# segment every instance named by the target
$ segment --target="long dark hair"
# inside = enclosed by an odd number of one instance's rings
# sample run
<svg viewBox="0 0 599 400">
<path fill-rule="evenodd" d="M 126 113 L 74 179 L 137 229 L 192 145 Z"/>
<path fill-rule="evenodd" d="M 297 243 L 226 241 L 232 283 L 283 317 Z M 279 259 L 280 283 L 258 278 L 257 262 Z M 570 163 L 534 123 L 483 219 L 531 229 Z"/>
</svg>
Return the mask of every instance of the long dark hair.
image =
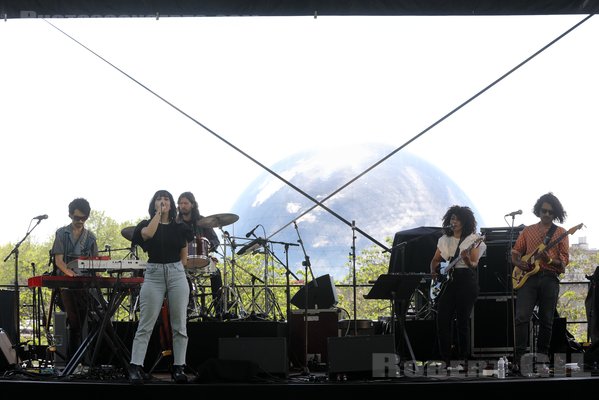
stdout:
<svg viewBox="0 0 599 400">
<path fill-rule="evenodd" d="M 442 218 L 443 222 L 443 228 L 444 234 L 448 236 L 453 236 L 453 231 L 450 225 L 451 216 L 455 215 L 458 220 L 462 223 L 462 236 L 464 237 L 471 234 L 475 232 L 477 224 L 476 220 L 472 211 L 469 207 L 465 206 L 453 205 L 448 210 Z"/>
<path fill-rule="evenodd" d="M 533 208 L 533 212 L 535 216 L 540 217 L 540 211 L 543 203 L 548 203 L 552 206 L 553 212 L 553 221 L 558 220 L 561 224 L 566 220 L 567 214 L 558 198 L 551 192 L 548 192 L 540 197 L 536 202 Z"/>
<path fill-rule="evenodd" d="M 191 216 L 192 221 L 198 221 L 200 218 L 199 207 L 194 195 L 190 192 L 183 192 L 178 198 L 178 202 L 183 198 L 185 198 L 190 201 L 192 205 Z M 179 210 L 179 214 L 180 212 L 179 208 L 177 207 L 177 208 Z"/>
<path fill-rule="evenodd" d="M 170 206 L 168 218 L 170 222 L 175 219 L 177 213 L 175 204 L 174 199 L 171 193 L 166 190 L 158 190 L 153 196 L 150 202 L 148 210 L 151 219 L 156 213 L 155 207 L 155 203 L 156 199 L 160 198 L 165 196 L 169 198 Z"/>
</svg>

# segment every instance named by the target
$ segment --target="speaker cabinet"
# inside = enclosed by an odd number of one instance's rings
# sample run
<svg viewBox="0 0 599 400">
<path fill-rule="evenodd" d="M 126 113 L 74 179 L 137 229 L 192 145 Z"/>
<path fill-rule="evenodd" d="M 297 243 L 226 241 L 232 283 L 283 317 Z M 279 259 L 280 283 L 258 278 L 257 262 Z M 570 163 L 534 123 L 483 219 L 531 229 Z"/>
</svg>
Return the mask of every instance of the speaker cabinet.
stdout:
<svg viewBox="0 0 599 400">
<path fill-rule="evenodd" d="M 335 337 L 328 338 L 328 370 L 329 376 L 333 376 L 337 374 L 346 374 L 358 376 L 373 377 L 373 354 L 379 354 L 388 355 L 390 358 L 395 356 L 394 335 L 376 335 L 374 336 L 357 336 Z"/>
<path fill-rule="evenodd" d="M 511 277 L 512 267 L 510 262 L 511 256 L 511 247 L 515 242 L 525 225 L 517 226 L 512 229 L 503 227 L 481 228 L 481 234 L 485 236 L 485 241 L 487 248 L 479 263 L 478 273 L 480 291 L 481 295 L 509 295 L 511 292 Z"/>
<path fill-rule="evenodd" d="M 338 337 L 338 332 L 339 310 L 335 309 L 329 310 L 308 310 L 307 317 L 307 331 L 308 335 L 307 346 L 308 361 L 313 360 L 323 363 L 327 363 L 327 339 L 330 337 Z M 305 346 L 306 330 L 304 310 L 298 310 L 291 313 L 289 319 L 289 331 L 290 357 L 291 361 L 294 366 L 304 366 L 306 362 L 305 351 Z"/>
<path fill-rule="evenodd" d="M 487 245 L 486 251 L 479 263 L 478 274 L 480 293 L 484 295 L 506 295 L 510 293 L 511 289 L 511 264 L 509 264 L 507 258 L 511 251 L 507 242 L 492 242 Z"/>
<path fill-rule="evenodd" d="M 480 296 L 475 304 L 471 322 L 471 333 L 472 355 L 485 355 L 502 354 L 514 351 L 513 318 L 513 303 L 511 297 L 507 296 Z"/>
<path fill-rule="evenodd" d="M 286 339 L 282 337 L 236 337 L 232 338 L 219 338 L 218 351 L 220 360 L 226 360 L 249 361 L 255 363 L 258 367 L 258 374 L 263 373 L 274 374 L 288 376 L 288 369 L 287 346 Z"/>
<path fill-rule="evenodd" d="M 333 281 L 330 275 L 326 274 L 315 279 L 299 289 L 289 302 L 300 309 L 306 308 L 306 297 L 308 302 L 307 309 L 328 309 L 334 307 L 338 302 L 337 292 Z"/>
<path fill-rule="evenodd" d="M 16 332 L 15 309 L 15 292 L 12 290 L 0 290 L 0 326 L 11 341 L 11 342 L 16 343 L 17 341 Z"/>
</svg>

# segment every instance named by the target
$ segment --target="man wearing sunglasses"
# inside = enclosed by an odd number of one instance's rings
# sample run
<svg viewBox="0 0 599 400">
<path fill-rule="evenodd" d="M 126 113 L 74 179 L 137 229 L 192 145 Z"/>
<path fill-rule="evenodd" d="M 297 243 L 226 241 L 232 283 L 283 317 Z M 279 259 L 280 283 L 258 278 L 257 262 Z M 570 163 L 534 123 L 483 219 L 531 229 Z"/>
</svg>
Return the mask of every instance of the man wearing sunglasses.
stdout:
<svg viewBox="0 0 599 400">
<path fill-rule="evenodd" d="M 563 223 L 567 215 L 557 197 L 550 192 L 541 196 L 536 202 L 532 211 L 541 221 L 524 228 L 512 248 L 511 255 L 514 268 L 519 268 L 525 271 L 533 271 L 538 268 L 538 272 L 531 274 L 517 291 L 515 318 L 515 355 L 514 365 L 524 373 L 524 363 L 527 363 L 527 371 L 532 372 L 532 359 L 522 359 L 528 345 L 529 325 L 533 315 L 534 308 L 538 305 L 538 320 L 539 324 L 538 335 L 536 339 L 536 357 L 537 363 L 545 363 L 549 361 L 549 350 L 552 333 L 553 322 L 559 296 L 559 274 L 563 274 L 569 261 L 569 242 L 566 230 L 562 227 L 555 225 L 554 220 Z M 541 368 L 536 370 L 542 373 L 548 373 L 546 365 L 541 364 Z M 531 354 L 535 343 L 531 342 Z"/>
<path fill-rule="evenodd" d="M 51 252 L 53 257 L 56 275 L 65 275 L 70 277 L 93 274 L 92 272 L 80 271 L 76 268 L 70 269 L 68 263 L 82 256 L 98 256 L 98 250 L 96 236 L 92 232 L 85 228 L 85 222 L 89 217 L 91 210 L 88 200 L 81 198 L 76 198 L 69 205 L 68 209 L 71 223 L 57 230 Z M 69 333 L 67 352 L 67 359 L 71 358 L 79 347 L 81 343 L 82 330 L 90 300 L 90 292 L 85 289 L 76 289 L 60 288 L 60 295 L 62 302 L 62 307 L 66 313 Z"/>
</svg>

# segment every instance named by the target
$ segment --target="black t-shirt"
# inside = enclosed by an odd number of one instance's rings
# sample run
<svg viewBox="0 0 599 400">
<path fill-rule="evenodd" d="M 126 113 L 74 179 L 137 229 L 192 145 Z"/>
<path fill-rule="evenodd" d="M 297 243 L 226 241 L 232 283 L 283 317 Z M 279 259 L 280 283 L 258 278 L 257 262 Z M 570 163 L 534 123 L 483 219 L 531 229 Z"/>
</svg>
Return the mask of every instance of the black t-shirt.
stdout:
<svg viewBox="0 0 599 400">
<path fill-rule="evenodd" d="M 181 260 L 180 251 L 187 245 L 188 241 L 193 240 L 193 234 L 189 228 L 184 224 L 173 222 L 166 224 L 159 224 L 156 232 L 154 236 L 148 240 L 144 240 L 141 234 L 141 230 L 149 225 L 150 220 L 142 220 L 136 227 L 134 231 L 132 243 L 141 247 L 149 256 L 148 262 L 161 264 L 177 262 Z"/>
</svg>

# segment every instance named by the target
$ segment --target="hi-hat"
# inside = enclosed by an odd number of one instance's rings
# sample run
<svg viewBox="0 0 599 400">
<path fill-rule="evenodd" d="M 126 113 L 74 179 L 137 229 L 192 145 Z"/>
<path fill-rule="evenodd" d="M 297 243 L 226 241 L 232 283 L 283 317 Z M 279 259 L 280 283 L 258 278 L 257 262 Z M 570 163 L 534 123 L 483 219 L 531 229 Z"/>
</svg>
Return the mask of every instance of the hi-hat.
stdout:
<svg viewBox="0 0 599 400">
<path fill-rule="evenodd" d="M 135 226 L 128 226 L 130 227 L 126 227 L 121 230 L 121 233 L 123 237 L 130 241 L 132 241 L 133 235 L 134 234 Z"/>
<path fill-rule="evenodd" d="M 237 221 L 240 217 L 235 214 L 227 213 L 223 213 L 221 214 L 216 214 L 209 216 L 204 217 L 199 220 L 197 224 L 199 227 L 206 228 L 210 228 L 221 227 L 229 225 Z"/>
</svg>

